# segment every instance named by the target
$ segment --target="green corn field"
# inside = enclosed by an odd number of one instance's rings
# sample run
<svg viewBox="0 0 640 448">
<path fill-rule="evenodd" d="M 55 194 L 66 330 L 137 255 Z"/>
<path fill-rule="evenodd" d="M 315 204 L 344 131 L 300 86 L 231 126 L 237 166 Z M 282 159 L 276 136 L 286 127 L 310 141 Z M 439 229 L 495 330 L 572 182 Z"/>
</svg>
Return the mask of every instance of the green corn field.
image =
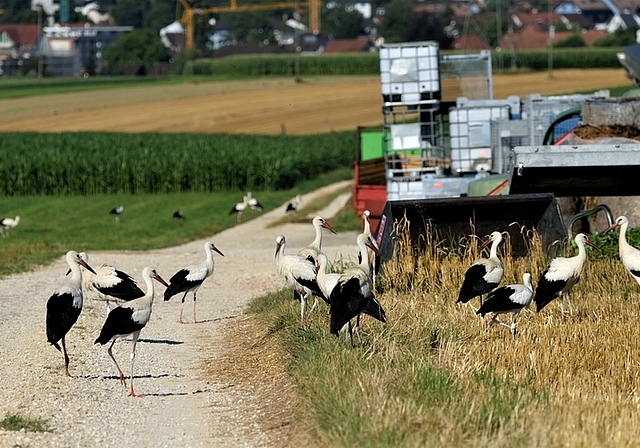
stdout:
<svg viewBox="0 0 640 448">
<path fill-rule="evenodd" d="M 142 134 L 112 133 L 31 133 L 4 133 L 0 142 L 0 152 L 3 156 L 3 162 L 0 166 L 0 195 L 72 195 L 205 192 L 223 191 L 236 189 L 275 190 L 289 189 L 301 182 L 337 168 L 353 166 L 356 132 L 345 132 L 300 136 L 274 136 L 146 133 Z"/>
</svg>

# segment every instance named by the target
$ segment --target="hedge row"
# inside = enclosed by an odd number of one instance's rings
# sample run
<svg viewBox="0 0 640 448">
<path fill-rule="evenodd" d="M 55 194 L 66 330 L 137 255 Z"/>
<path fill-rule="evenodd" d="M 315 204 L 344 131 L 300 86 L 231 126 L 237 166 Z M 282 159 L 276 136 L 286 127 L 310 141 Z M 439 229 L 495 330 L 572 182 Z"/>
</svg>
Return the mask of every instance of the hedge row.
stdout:
<svg viewBox="0 0 640 448">
<path fill-rule="evenodd" d="M 184 71 L 184 75 L 210 75 L 234 77 L 273 76 L 295 76 L 296 58 L 299 64 L 299 74 L 303 76 L 328 75 L 379 75 L 379 55 L 375 53 L 347 53 L 312 56 L 297 56 L 289 54 L 275 55 L 247 55 L 214 59 L 200 59 L 187 63 Z M 553 49 L 553 67 L 558 69 L 567 68 L 621 68 L 616 56 L 621 48 Z M 515 54 L 517 68 L 537 71 L 548 70 L 549 53 L 545 51 L 522 51 Z M 495 65 L 498 58 L 494 52 L 492 59 Z M 503 53 L 503 58 L 510 57 Z"/>
</svg>

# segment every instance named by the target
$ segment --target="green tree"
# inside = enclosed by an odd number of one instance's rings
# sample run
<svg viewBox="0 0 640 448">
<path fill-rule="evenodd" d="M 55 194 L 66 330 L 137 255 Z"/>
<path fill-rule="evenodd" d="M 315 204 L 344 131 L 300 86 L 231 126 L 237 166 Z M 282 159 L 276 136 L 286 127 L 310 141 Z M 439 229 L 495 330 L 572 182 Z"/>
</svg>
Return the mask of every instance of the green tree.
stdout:
<svg viewBox="0 0 640 448">
<path fill-rule="evenodd" d="M 583 37 L 578 34 L 574 34 L 560 41 L 556 42 L 553 46 L 556 48 L 570 48 L 585 47 L 587 46 Z"/>
<path fill-rule="evenodd" d="M 161 42 L 159 36 L 154 30 L 148 29 L 139 29 L 118 38 L 114 44 L 106 48 L 104 52 L 104 61 L 108 66 L 110 72 L 117 72 L 117 67 L 123 65 L 142 64 L 147 72 L 154 63 L 168 61 L 170 58 L 168 51 Z"/>
<path fill-rule="evenodd" d="M 109 10 L 110 14 L 117 25 L 124 26 L 132 26 L 135 28 L 143 28 L 143 10 L 145 12 L 148 1 L 144 0 L 119 0 Z"/>
<path fill-rule="evenodd" d="M 277 12 L 271 11 L 249 11 L 241 13 L 222 14 L 220 19 L 229 24 L 229 29 L 240 43 L 260 43 L 266 40 L 273 42 L 273 28 L 269 19 Z"/>
<path fill-rule="evenodd" d="M 352 39 L 364 34 L 363 19 L 361 13 L 354 9 L 349 9 L 342 5 L 338 5 L 330 9 L 323 5 L 321 16 L 321 28 L 323 32 L 332 36 L 336 39 Z"/>
<path fill-rule="evenodd" d="M 412 23 L 414 19 L 414 14 L 411 0 L 392 0 L 386 9 L 383 22 L 378 33 L 384 37 L 386 42 L 394 43 L 395 42 L 403 42 L 407 40 L 408 24 Z"/>
<path fill-rule="evenodd" d="M 593 44 L 594 47 L 607 47 L 624 46 L 631 45 L 636 43 L 635 30 L 624 30 L 620 28 L 613 33 L 603 38 L 596 39 Z"/>
</svg>

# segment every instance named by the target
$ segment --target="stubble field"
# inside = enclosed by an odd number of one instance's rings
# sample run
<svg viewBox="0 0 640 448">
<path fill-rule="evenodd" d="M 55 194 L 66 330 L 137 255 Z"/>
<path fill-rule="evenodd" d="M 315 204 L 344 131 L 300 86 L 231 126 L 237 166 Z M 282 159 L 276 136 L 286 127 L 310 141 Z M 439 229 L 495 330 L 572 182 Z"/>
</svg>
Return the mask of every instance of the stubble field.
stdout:
<svg viewBox="0 0 640 448">
<path fill-rule="evenodd" d="M 5 100 L 0 102 L 0 131 L 28 131 L 51 132 L 80 131 L 155 132 L 245 133 L 254 134 L 305 134 L 354 129 L 358 126 L 375 126 L 381 124 L 380 78 L 374 76 L 364 77 L 303 78 L 301 84 L 292 79 L 271 79 L 202 83 L 186 82 L 180 85 L 143 87 L 134 89 L 113 89 Z M 547 95 L 562 94 L 621 86 L 633 87 L 621 69 L 596 70 L 555 70 L 550 78 L 548 72 L 511 75 L 493 75 L 494 98 L 499 99 L 512 95 L 524 97 L 532 92 Z"/>
</svg>

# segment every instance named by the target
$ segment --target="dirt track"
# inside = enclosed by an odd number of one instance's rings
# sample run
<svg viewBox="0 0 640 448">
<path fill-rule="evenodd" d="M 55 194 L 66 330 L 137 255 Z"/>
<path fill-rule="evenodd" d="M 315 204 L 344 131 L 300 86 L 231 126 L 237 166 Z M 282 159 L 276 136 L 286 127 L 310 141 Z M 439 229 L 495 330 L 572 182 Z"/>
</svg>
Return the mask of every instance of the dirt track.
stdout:
<svg viewBox="0 0 640 448">
<path fill-rule="evenodd" d="M 0 101 L 0 131 L 39 131 L 43 132 L 76 131 L 171 132 L 236 133 L 271 134 L 305 134 L 354 129 L 358 126 L 375 126 L 381 123 L 380 83 L 379 77 L 357 77 L 311 78 L 297 84 L 292 80 L 283 79 L 216 83 L 188 83 L 172 86 L 153 86 L 135 89 L 119 89 Z M 515 75 L 493 75 L 494 98 L 499 99 L 512 95 L 525 96 L 530 93 L 545 95 L 562 94 L 620 86 L 634 88 L 621 69 L 601 70 L 556 70 L 550 80 L 547 72 Z"/>
</svg>

